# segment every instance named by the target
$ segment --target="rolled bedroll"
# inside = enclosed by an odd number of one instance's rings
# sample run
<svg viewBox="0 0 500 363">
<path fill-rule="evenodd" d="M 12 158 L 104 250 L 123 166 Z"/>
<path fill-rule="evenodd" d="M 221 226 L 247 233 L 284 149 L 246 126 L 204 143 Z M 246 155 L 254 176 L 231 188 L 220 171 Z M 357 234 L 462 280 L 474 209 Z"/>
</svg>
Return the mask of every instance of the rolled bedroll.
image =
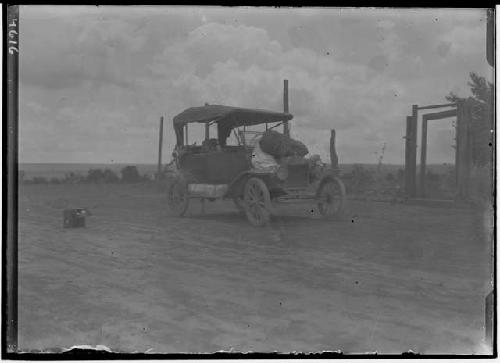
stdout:
<svg viewBox="0 0 500 363">
<path fill-rule="evenodd" d="M 262 150 L 266 153 L 279 158 L 289 156 L 299 156 L 303 157 L 309 152 L 306 146 L 301 142 L 297 140 L 291 138 L 285 135 L 273 130 L 267 130 L 263 135 L 260 141 L 260 146 Z"/>
</svg>

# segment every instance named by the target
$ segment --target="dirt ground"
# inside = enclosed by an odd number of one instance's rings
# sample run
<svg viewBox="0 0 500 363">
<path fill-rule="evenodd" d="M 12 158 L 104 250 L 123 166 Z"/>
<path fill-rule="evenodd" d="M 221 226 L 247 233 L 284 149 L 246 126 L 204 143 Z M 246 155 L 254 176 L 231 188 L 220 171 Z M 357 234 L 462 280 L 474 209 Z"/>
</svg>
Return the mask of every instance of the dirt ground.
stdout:
<svg viewBox="0 0 500 363">
<path fill-rule="evenodd" d="M 325 351 L 397 353 L 411 351 L 423 353 L 486 353 L 484 343 L 484 298 L 491 289 L 491 246 L 485 237 L 485 220 L 484 214 L 465 209 L 448 209 L 385 203 L 350 201 L 345 219 L 329 222 L 318 217 L 313 204 L 279 206 L 279 214 L 268 228 L 251 227 L 230 201 L 207 203 L 204 215 L 198 202 L 192 204 L 186 218 L 169 217 L 164 198 L 150 185 L 30 185 L 19 188 L 19 346 L 21 350 L 49 350 L 83 344 L 104 345 L 115 351 L 139 352 L 292 351 Z M 84 229 L 62 229 L 62 210 L 68 207 L 88 207 L 93 213 Z"/>
</svg>

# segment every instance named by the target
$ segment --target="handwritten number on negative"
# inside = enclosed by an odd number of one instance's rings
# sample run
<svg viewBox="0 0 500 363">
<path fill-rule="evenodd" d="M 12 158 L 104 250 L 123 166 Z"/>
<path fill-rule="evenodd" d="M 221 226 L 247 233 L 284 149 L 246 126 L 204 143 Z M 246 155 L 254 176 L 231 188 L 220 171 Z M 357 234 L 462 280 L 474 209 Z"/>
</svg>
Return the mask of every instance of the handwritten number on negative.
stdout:
<svg viewBox="0 0 500 363">
<path fill-rule="evenodd" d="M 17 37 L 18 33 L 17 30 L 11 29 L 13 30 L 9 30 L 8 35 L 9 33 L 9 54 L 13 55 L 14 53 L 18 53 L 19 51 L 17 45 L 18 44 Z M 9 27 L 16 27 L 17 23 L 17 19 L 13 19 L 12 21 L 13 22 L 9 24 Z"/>
</svg>

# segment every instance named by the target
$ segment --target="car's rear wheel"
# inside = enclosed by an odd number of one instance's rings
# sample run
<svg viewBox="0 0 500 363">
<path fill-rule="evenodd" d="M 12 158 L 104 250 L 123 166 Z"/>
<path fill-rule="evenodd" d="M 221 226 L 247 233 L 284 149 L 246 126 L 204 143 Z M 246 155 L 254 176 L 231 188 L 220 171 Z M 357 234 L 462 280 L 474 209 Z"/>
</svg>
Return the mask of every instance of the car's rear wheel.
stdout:
<svg viewBox="0 0 500 363">
<path fill-rule="evenodd" d="M 321 215 L 325 217 L 333 217 L 342 215 L 344 210 L 346 193 L 344 184 L 339 178 L 335 177 L 321 184 L 317 194 L 318 200 L 318 208 Z"/>
<path fill-rule="evenodd" d="M 244 207 L 247 218 L 250 223 L 255 226 L 263 226 L 269 223 L 271 215 L 271 202 L 269 190 L 264 182 L 258 178 L 251 178 L 245 183 L 244 194 Z"/>
<path fill-rule="evenodd" d="M 167 196 L 167 200 L 169 208 L 173 214 L 179 216 L 183 216 L 187 210 L 188 206 L 188 198 L 187 185 L 182 178 L 177 177 L 171 181 L 168 187 Z"/>
</svg>

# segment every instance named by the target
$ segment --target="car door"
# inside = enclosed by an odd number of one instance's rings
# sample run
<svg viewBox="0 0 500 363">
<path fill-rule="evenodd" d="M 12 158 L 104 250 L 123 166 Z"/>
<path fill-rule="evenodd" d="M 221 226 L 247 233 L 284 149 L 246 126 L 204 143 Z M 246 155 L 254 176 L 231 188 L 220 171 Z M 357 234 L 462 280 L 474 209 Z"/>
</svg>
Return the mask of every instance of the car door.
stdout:
<svg viewBox="0 0 500 363">
<path fill-rule="evenodd" d="M 209 184 L 229 184 L 241 172 L 249 169 L 250 165 L 245 147 L 224 147 L 220 150 L 216 150 L 200 153 L 183 155 L 180 161 L 181 168 L 188 177 L 190 183 Z"/>
</svg>

